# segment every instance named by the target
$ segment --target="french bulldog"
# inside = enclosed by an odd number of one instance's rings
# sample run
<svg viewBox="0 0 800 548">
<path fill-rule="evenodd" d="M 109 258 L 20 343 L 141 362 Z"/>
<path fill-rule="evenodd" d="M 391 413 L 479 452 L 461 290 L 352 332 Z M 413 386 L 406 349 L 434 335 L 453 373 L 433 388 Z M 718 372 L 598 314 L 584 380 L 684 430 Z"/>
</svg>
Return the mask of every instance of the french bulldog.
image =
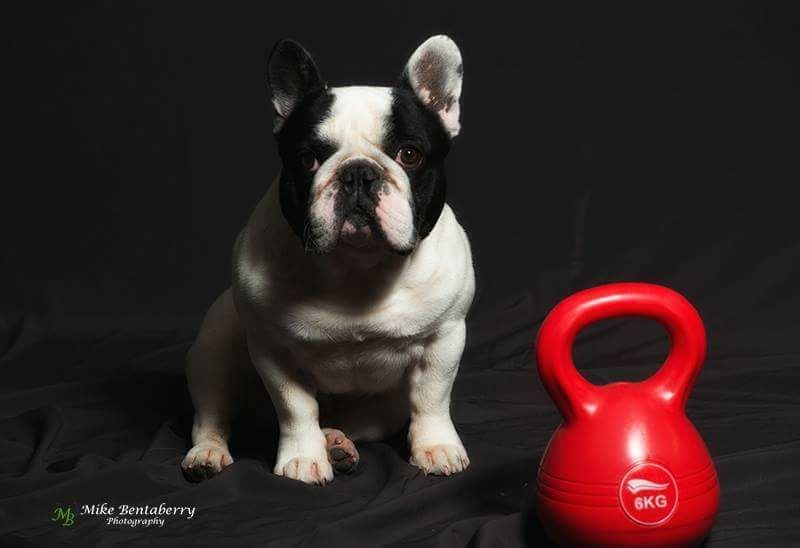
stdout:
<svg viewBox="0 0 800 548">
<path fill-rule="evenodd" d="M 294 41 L 279 41 L 268 58 L 266 79 L 275 113 L 274 133 L 282 166 L 278 177 L 257 206 L 234 244 L 232 285 L 214 301 L 187 356 L 187 380 L 195 410 L 191 447 L 181 465 L 190 478 L 202 479 L 213 476 L 234 462 L 228 446 L 231 417 L 249 388 L 265 386 L 279 423 L 279 436 L 274 474 L 322 486 L 339 473 L 352 471 L 360 459 L 353 441 L 384 439 L 408 425 L 411 463 L 429 474 L 448 475 L 464 471 L 471 463 L 450 416 L 450 395 L 465 343 L 465 318 L 474 296 L 474 272 L 468 238 L 445 200 L 445 160 L 453 138 L 460 132 L 459 107 L 463 71 L 460 50 L 449 37 L 441 35 L 429 38 L 414 51 L 395 87 L 356 86 L 328 87 L 308 52 Z"/>
</svg>

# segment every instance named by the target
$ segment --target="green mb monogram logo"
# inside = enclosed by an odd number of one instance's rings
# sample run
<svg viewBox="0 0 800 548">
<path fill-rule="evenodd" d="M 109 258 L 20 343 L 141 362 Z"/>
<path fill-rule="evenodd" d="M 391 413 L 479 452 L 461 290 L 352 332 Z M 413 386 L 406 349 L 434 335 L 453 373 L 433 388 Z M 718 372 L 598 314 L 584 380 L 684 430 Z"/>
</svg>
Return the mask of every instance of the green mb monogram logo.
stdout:
<svg viewBox="0 0 800 548">
<path fill-rule="evenodd" d="M 69 527 L 73 525 L 75 520 L 75 515 L 70 506 L 62 507 L 58 506 L 54 509 L 51 521 L 59 523 L 64 527 Z"/>
</svg>

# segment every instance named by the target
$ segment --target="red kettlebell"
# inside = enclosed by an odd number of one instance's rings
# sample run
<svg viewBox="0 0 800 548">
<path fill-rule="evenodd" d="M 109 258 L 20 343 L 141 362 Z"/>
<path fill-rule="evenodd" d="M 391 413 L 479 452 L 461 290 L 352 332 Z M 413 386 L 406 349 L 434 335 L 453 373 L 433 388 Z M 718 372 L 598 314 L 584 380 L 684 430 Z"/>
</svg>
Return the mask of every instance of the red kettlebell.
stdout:
<svg viewBox="0 0 800 548">
<path fill-rule="evenodd" d="M 703 440 L 685 415 L 685 405 L 706 354 L 705 330 L 696 309 L 681 295 L 663 286 L 639 283 L 623 283 L 600 286 L 577 293 L 560 302 L 543 321 L 537 340 L 538 369 L 544 385 L 564 419 L 554 433 L 541 460 L 537 480 L 537 511 L 544 529 L 555 542 L 570 546 L 690 546 L 700 543 L 710 530 L 719 506 L 719 486 L 715 468 Z M 672 345 L 665 363 L 654 375 L 641 383 L 617 382 L 602 386 L 591 385 L 576 369 L 572 359 L 572 345 L 579 330 L 596 321 L 618 316 L 647 316 L 660 322 L 667 327 Z"/>
</svg>

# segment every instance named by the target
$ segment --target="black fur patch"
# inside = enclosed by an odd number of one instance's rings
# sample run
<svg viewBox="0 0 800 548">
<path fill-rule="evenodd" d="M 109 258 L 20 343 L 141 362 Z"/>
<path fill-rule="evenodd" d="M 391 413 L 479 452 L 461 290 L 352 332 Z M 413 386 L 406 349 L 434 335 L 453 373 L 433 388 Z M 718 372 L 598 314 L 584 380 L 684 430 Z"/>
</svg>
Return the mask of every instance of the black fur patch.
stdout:
<svg viewBox="0 0 800 548">
<path fill-rule="evenodd" d="M 299 158 L 301 153 L 307 150 L 313 152 L 320 165 L 335 152 L 334 146 L 318 137 L 315 130 L 322 120 L 328 116 L 334 97 L 326 91 L 318 91 L 302 100 L 286 121 L 281 129 L 276 135 L 278 150 L 282 163 L 280 178 L 280 202 L 283 213 L 290 226 L 307 248 L 311 245 L 308 218 L 309 214 L 310 192 L 315 172 L 309 171 L 302 166 Z"/>
<path fill-rule="evenodd" d="M 392 91 L 393 101 L 384 150 L 392 159 L 399 148 L 405 145 L 412 145 L 420 150 L 424 155 L 423 163 L 419 167 L 406 170 L 411 186 L 415 230 L 418 239 L 424 239 L 436 224 L 445 203 L 446 183 L 444 161 L 450 147 L 450 139 L 439 118 L 419 100 L 405 78 Z"/>
</svg>

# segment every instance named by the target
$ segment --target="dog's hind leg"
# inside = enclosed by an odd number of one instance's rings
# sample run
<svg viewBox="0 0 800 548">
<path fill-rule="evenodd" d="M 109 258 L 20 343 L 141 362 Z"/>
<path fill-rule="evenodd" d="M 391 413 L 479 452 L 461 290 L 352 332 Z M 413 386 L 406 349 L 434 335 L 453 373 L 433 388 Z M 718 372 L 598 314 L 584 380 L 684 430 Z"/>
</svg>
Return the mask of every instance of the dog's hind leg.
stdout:
<svg viewBox="0 0 800 548">
<path fill-rule="evenodd" d="M 218 297 L 207 313 L 196 340 L 188 352 L 186 370 L 188 385 L 195 411 L 192 433 L 192 447 L 183 459 L 182 468 L 189 479 L 200 481 L 215 475 L 233 462 L 228 446 L 230 431 L 230 422 L 237 391 L 237 377 L 234 373 L 242 359 L 247 360 L 245 343 L 233 303 L 230 288 Z"/>
<path fill-rule="evenodd" d="M 403 428 L 409 417 L 409 407 L 407 391 L 403 385 L 381 394 L 362 395 L 320 395 L 320 422 L 325 435 L 329 460 L 336 473 L 350 473 L 355 470 L 359 460 L 359 456 L 354 441 L 373 441 L 388 438 Z"/>
<path fill-rule="evenodd" d="M 345 433 L 338 429 L 322 427 L 322 430 L 325 435 L 326 441 L 326 448 L 328 455 L 328 459 L 335 473 L 339 474 L 343 473 L 348 474 L 353 472 L 356 468 L 360 457 L 353 441 L 347 437 Z"/>
</svg>

